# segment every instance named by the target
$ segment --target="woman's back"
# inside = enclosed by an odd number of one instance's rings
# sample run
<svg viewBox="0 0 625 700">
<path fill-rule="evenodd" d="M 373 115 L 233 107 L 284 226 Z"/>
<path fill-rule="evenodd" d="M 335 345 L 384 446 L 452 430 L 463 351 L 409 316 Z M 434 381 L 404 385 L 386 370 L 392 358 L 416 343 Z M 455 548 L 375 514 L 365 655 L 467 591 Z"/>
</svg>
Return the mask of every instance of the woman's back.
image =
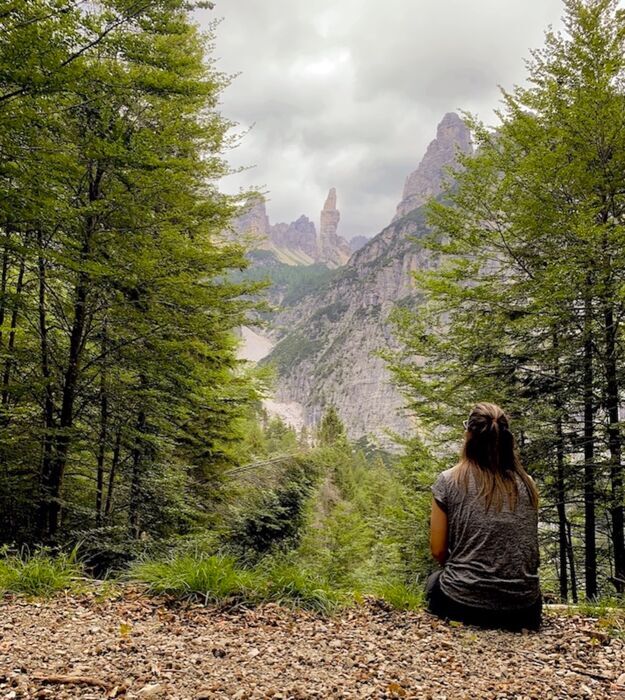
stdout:
<svg viewBox="0 0 625 700">
<path fill-rule="evenodd" d="M 539 557 L 537 533 L 537 514 L 526 485 L 519 475 L 514 475 L 517 487 L 517 497 L 512 509 L 508 499 L 503 499 L 500 508 L 486 502 L 476 482 L 474 469 L 468 469 L 464 479 L 456 467 L 441 473 L 432 488 L 433 496 L 440 507 L 448 514 L 448 557 L 440 577 L 440 589 L 452 599 L 465 605 L 495 610 L 512 610 L 526 607 L 535 602 L 540 595 L 538 573 Z"/>
</svg>

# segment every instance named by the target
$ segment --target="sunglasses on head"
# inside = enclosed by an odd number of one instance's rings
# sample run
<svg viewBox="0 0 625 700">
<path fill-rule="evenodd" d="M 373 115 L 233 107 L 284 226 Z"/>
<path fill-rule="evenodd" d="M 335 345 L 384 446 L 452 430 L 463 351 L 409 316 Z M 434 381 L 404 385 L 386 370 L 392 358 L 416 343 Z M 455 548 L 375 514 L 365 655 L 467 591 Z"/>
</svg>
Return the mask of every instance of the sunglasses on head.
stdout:
<svg viewBox="0 0 625 700">
<path fill-rule="evenodd" d="M 463 421 L 463 425 L 465 430 L 468 430 L 469 423 L 469 419 L 467 419 Z"/>
</svg>

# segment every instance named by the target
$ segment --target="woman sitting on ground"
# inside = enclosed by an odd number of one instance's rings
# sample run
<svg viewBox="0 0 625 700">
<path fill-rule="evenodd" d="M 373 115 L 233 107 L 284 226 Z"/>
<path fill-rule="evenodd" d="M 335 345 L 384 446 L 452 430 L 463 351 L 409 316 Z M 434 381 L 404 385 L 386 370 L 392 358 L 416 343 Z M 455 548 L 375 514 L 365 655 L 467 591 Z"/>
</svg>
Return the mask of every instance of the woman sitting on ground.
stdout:
<svg viewBox="0 0 625 700">
<path fill-rule="evenodd" d="M 488 403 L 480 403 L 474 407 L 465 423 L 465 441 L 459 465 L 441 473 L 432 487 L 431 544 L 432 554 L 443 567 L 428 578 L 427 595 L 429 610 L 438 616 L 480 626 L 513 629 L 538 629 L 541 619 L 542 603 L 538 574 L 539 557 L 537 531 L 537 513 L 538 495 L 534 482 L 521 465 L 513 436 L 509 429 L 508 418 L 498 406 Z"/>
</svg>

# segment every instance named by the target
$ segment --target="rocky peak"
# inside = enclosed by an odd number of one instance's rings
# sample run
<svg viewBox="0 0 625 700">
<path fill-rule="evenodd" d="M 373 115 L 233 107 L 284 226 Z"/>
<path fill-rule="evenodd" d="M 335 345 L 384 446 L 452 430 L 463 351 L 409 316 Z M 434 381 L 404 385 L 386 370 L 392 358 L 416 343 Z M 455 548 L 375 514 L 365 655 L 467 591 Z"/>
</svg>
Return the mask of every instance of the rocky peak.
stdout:
<svg viewBox="0 0 625 700">
<path fill-rule="evenodd" d="M 323 242 L 324 237 L 327 237 L 336 235 L 340 218 L 340 212 L 336 209 L 337 199 L 336 190 L 333 186 L 329 191 L 329 192 L 320 215 L 320 238 Z"/>
<path fill-rule="evenodd" d="M 297 220 L 291 223 L 292 230 L 300 231 L 304 231 L 308 233 L 312 233 L 316 234 L 315 224 L 306 216 L 302 214 Z"/>
<path fill-rule="evenodd" d="M 265 198 L 259 195 L 256 195 L 249 198 L 243 207 L 242 212 L 237 218 L 234 223 L 235 230 L 241 233 L 258 235 L 264 237 L 268 235 L 270 230 L 270 224 L 266 209 Z"/>
<path fill-rule="evenodd" d="M 405 182 L 402 199 L 398 206 L 393 222 L 422 205 L 432 197 L 441 193 L 445 175 L 445 169 L 449 166 L 453 166 L 456 161 L 458 152 L 467 154 L 472 152 L 472 147 L 469 129 L 460 117 L 455 113 L 447 113 L 438 125 L 436 138 L 430 143 L 424 156 L 417 169 L 408 176 Z"/>
<path fill-rule="evenodd" d="M 301 215 L 297 220 L 287 225 L 286 223 L 279 223 L 271 227 L 270 234 L 271 240 L 278 246 L 301 250 L 314 260 L 317 255 L 317 232 L 314 224 L 306 215 Z"/>
</svg>

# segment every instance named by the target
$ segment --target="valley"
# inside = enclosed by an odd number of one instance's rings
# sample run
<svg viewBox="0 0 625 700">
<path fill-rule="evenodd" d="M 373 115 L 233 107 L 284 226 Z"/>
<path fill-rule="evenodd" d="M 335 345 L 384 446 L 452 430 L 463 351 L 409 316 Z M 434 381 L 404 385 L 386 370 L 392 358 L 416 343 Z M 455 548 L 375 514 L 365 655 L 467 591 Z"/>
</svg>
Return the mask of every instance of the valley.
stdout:
<svg viewBox="0 0 625 700">
<path fill-rule="evenodd" d="M 260 235 L 260 249 L 252 254 L 252 267 L 247 274 L 255 279 L 267 278 L 272 281 L 267 296 L 275 311 L 266 317 L 268 328 L 255 332 L 267 354 L 251 358 L 273 367 L 276 373 L 274 401 L 279 405 L 297 405 L 302 407 L 301 420 L 308 428 L 316 425 L 327 406 L 336 406 L 352 440 L 368 437 L 386 447 L 393 447 L 389 432 L 405 435 L 413 428 L 413 420 L 403 408 L 403 399 L 393 384 L 379 352 L 395 345 L 389 316 L 396 305 L 412 305 L 418 302 L 412 274 L 433 264 L 430 255 L 423 250 L 420 240 L 429 232 L 425 209 L 427 201 L 441 193 L 448 169 L 454 167 L 457 152 L 470 153 L 472 149 L 469 130 L 457 114 L 448 112 L 443 118 L 432 141 L 417 168 L 407 177 L 400 201 L 389 225 L 346 258 L 345 241 L 339 235 L 340 215 L 336 209 L 336 191 L 331 189 L 320 217 L 319 236 L 312 221 L 303 216 L 291 224 L 270 225 L 263 200 L 256 201 L 237 223 L 238 232 Z"/>
</svg>

